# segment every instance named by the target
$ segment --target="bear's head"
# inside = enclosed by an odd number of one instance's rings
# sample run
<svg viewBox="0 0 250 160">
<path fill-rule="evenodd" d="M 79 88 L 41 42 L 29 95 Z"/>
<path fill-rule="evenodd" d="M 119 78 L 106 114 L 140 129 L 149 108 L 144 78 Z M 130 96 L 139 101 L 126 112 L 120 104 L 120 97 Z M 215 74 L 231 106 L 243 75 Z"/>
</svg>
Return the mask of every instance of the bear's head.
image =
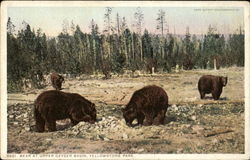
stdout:
<svg viewBox="0 0 250 160">
<path fill-rule="evenodd" d="M 95 123 L 96 119 L 96 111 L 95 104 L 90 102 L 90 107 L 88 107 L 86 112 L 89 114 L 94 121 Z"/>
<path fill-rule="evenodd" d="M 224 88 L 227 84 L 227 82 L 228 78 L 226 77 L 220 77 L 221 84 L 222 84 Z"/>
<path fill-rule="evenodd" d="M 122 109 L 123 115 L 124 118 L 127 125 L 130 126 L 131 126 L 134 119 L 136 118 L 137 114 L 136 107 L 133 107 L 133 105 L 127 105 L 126 107 Z"/>
<path fill-rule="evenodd" d="M 77 122 L 83 121 L 91 123 L 95 123 L 96 119 L 96 112 L 95 105 L 91 103 L 92 104 L 90 104 L 83 100 L 79 99 L 78 99 L 74 101 L 70 107 L 70 111 L 69 113 L 73 120 Z"/>
</svg>

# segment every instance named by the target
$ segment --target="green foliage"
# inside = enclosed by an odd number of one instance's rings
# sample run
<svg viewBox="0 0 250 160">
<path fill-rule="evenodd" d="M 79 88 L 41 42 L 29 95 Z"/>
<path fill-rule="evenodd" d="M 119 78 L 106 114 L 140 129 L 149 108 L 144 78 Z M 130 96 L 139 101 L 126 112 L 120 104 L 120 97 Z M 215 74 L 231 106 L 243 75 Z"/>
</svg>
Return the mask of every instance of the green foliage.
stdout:
<svg viewBox="0 0 250 160">
<path fill-rule="evenodd" d="M 151 34 L 146 29 L 142 35 L 139 27 L 136 34 L 129 29 L 125 18 L 121 20 L 118 14 L 116 20 L 116 28 L 113 27 L 110 15 L 112 10 L 107 7 L 107 14 L 105 19 L 106 25 L 106 29 L 104 33 L 100 34 L 98 26 L 93 19 L 90 24 L 91 33 L 86 33 L 82 32 L 79 26 L 72 23 L 70 34 L 67 21 L 63 21 L 63 31 L 56 37 L 48 37 L 39 28 L 35 33 L 27 22 L 24 28 L 20 30 L 15 34 L 15 27 L 9 18 L 7 24 L 7 69 L 8 91 L 13 91 L 22 90 L 28 81 L 32 87 L 38 88 L 42 88 L 45 80 L 44 75 L 48 74 L 52 71 L 76 76 L 80 74 L 92 74 L 97 71 L 102 71 L 106 78 L 111 78 L 111 72 L 122 73 L 124 69 L 129 69 L 133 71 L 143 69 L 152 73 L 152 66 L 155 72 L 160 70 L 169 72 L 178 65 L 184 69 L 203 68 L 213 68 L 213 59 L 217 59 L 217 66 L 221 66 L 225 67 L 235 65 L 240 66 L 244 66 L 244 33 L 240 29 L 239 33 L 228 35 L 218 34 L 215 28 L 209 26 L 208 33 L 202 36 L 196 35 L 190 35 L 188 26 L 186 36 L 174 35 L 170 34 L 164 35 Z M 138 11 L 138 25 L 143 19 L 143 14 Z"/>
<path fill-rule="evenodd" d="M 118 73 L 123 73 L 123 69 L 125 65 L 126 59 L 125 55 L 120 53 L 116 54 L 118 55 L 113 55 L 112 60 L 113 64 L 112 62 L 113 67 L 112 65 L 112 71 Z"/>
</svg>

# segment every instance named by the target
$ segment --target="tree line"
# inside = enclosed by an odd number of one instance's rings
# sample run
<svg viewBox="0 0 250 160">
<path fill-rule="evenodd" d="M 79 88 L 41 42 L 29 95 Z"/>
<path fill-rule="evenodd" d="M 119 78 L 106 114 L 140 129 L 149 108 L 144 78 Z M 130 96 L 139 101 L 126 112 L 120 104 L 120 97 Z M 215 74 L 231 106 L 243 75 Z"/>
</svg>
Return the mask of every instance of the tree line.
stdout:
<svg viewBox="0 0 250 160">
<path fill-rule="evenodd" d="M 15 32 L 15 27 L 9 18 L 7 24 L 7 69 L 8 91 L 20 91 L 25 84 L 25 80 L 30 80 L 32 87 L 41 88 L 44 80 L 44 75 L 51 73 L 52 71 L 65 74 L 77 75 L 84 74 L 93 74 L 99 72 L 104 74 L 105 78 L 109 78 L 112 72 L 121 74 L 126 70 L 143 70 L 150 73 L 158 71 L 169 72 L 178 66 L 188 70 L 190 69 L 203 68 L 205 69 L 212 68 L 214 64 L 214 60 L 216 60 L 217 67 L 228 67 L 233 65 L 244 66 L 244 32 L 241 28 L 236 32 L 229 35 L 219 34 L 214 27 L 208 25 L 208 32 L 203 35 L 191 35 L 189 32 L 189 27 L 186 27 L 186 34 L 182 36 L 169 33 L 164 11 L 160 10 L 158 14 L 156 29 L 160 32 L 157 34 L 149 33 L 147 29 L 142 30 L 144 16 L 139 7 L 135 14 L 136 23 L 134 32 L 128 27 L 125 17 L 120 17 L 117 12 L 115 23 L 111 19 L 112 8 L 107 7 L 104 17 L 104 30 L 101 32 L 93 19 L 90 23 L 91 33 L 83 32 L 79 26 L 64 20 L 62 32 L 57 37 L 48 37 L 39 29 L 35 31 L 29 24 L 25 23 L 24 28 Z"/>
</svg>

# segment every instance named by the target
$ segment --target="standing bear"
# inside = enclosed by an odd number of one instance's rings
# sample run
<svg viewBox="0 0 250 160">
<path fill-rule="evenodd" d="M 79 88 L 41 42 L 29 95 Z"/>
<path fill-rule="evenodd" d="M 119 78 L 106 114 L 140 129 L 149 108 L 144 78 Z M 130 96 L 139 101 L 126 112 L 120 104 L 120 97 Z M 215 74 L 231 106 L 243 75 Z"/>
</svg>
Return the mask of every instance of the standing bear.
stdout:
<svg viewBox="0 0 250 160">
<path fill-rule="evenodd" d="M 138 90 L 134 92 L 129 102 L 124 109 L 122 109 L 124 119 L 125 119 L 126 123 L 128 126 L 132 126 L 133 119 L 137 119 L 138 123 L 138 124 L 149 125 L 155 124 L 156 125 L 164 124 L 165 114 L 167 110 L 168 106 L 168 97 L 166 92 L 160 87 L 154 85 L 150 85 Z M 145 118 L 145 123 L 144 121 Z"/>
<path fill-rule="evenodd" d="M 212 96 L 214 100 L 218 100 L 222 92 L 223 87 L 225 87 L 227 83 L 227 77 L 217 76 L 209 75 L 205 75 L 201 77 L 198 82 L 198 89 L 200 94 L 200 98 L 203 99 L 204 99 L 206 93 L 207 94 L 212 93 Z"/>
<path fill-rule="evenodd" d="M 51 78 L 51 82 L 54 89 L 55 88 L 57 90 L 61 90 L 62 88 L 61 89 L 62 83 L 64 80 L 63 76 L 62 76 L 57 73 L 52 73 L 50 77 Z"/>
<path fill-rule="evenodd" d="M 81 121 L 89 122 L 90 123 L 94 123 L 96 120 L 96 113 L 95 104 L 92 103 L 80 95 L 76 93 L 68 93 L 60 91 L 54 90 L 49 90 L 51 91 L 46 91 L 40 94 L 35 101 L 34 106 L 34 116 L 36 124 L 36 128 L 38 132 L 43 132 L 45 129 L 45 125 L 46 125 L 49 131 L 56 131 L 56 120 L 60 120 L 68 118 L 70 118 L 73 125 L 75 125 Z"/>
</svg>

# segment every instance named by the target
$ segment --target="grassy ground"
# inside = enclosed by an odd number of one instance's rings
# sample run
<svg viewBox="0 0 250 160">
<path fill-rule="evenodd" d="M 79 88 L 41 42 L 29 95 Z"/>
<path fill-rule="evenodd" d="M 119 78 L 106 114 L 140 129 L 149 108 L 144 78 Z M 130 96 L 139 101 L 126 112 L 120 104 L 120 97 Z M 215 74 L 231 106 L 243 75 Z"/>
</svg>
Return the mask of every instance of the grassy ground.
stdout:
<svg viewBox="0 0 250 160">
<path fill-rule="evenodd" d="M 63 91 L 79 93 L 96 104 L 98 113 L 99 123 L 105 123 L 105 128 L 96 128 L 97 124 L 85 130 L 84 125 L 79 125 L 72 127 L 69 125 L 64 129 L 56 132 L 48 133 L 39 133 L 33 132 L 32 126 L 34 125 L 33 114 L 33 102 L 37 95 L 46 90 L 53 89 L 50 85 L 41 90 L 28 90 L 23 93 L 8 94 L 8 152 L 11 153 L 244 153 L 244 106 L 244 77 L 243 68 L 229 68 L 216 71 L 210 70 L 203 70 L 183 71 L 176 73 L 149 75 L 141 75 L 134 78 L 127 75 L 119 76 L 114 76 L 108 80 L 103 80 L 97 76 L 87 77 L 84 76 L 73 79 L 67 79 L 63 86 Z M 134 91 L 144 86 L 151 84 L 159 85 L 164 88 L 168 94 L 170 106 L 167 112 L 166 124 L 159 126 L 139 127 L 131 128 L 126 126 L 122 117 L 121 109 L 129 100 Z M 228 84 L 223 90 L 220 100 L 216 101 L 210 99 L 211 95 L 207 95 L 208 99 L 200 100 L 197 85 L 199 77 L 205 74 L 221 75 L 229 77 Z M 115 124 L 114 128 L 108 127 L 108 122 L 107 117 L 114 117 L 111 122 Z M 106 117 L 106 120 L 101 118 Z"/>
</svg>

